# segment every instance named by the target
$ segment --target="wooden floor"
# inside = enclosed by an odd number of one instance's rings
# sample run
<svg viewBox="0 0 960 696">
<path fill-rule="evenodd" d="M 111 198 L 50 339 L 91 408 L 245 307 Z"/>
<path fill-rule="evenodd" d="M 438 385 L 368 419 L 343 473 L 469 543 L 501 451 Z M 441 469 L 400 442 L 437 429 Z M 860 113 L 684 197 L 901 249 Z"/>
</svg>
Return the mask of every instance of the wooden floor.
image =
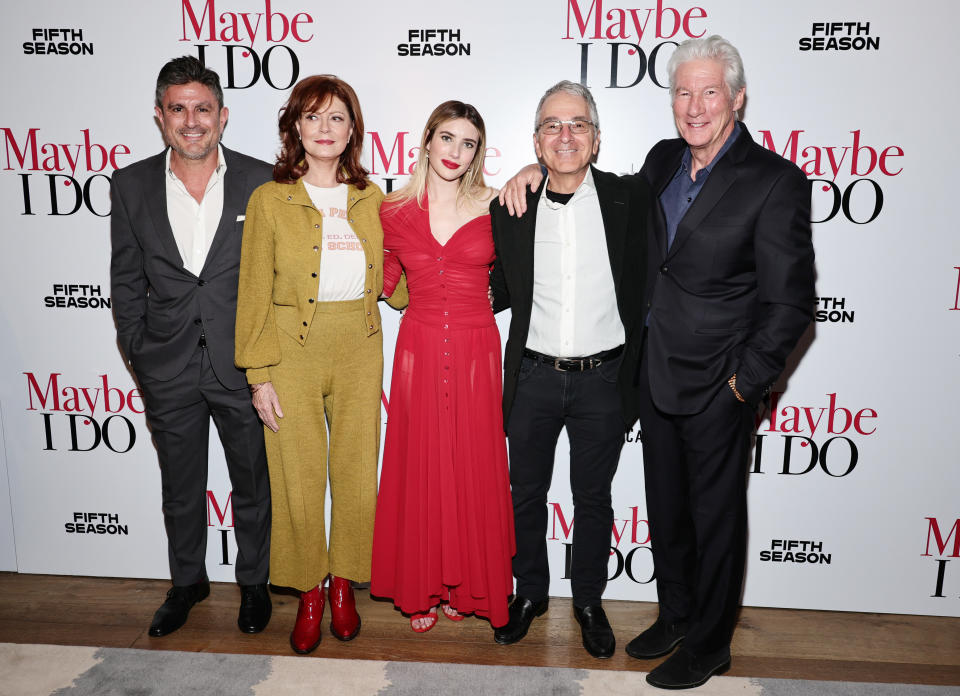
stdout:
<svg viewBox="0 0 960 696">
<path fill-rule="evenodd" d="M 273 593 L 273 617 L 265 632 L 253 636 L 240 633 L 235 624 L 240 591 L 234 584 L 214 583 L 210 597 L 194 607 L 184 628 L 164 638 L 149 638 L 146 629 L 168 586 L 165 581 L 0 573 L 0 642 L 61 644 L 148 649 L 293 656 L 288 639 L 298 607 L 295 595 Z M 960 685 L 960 618 L 744 608 L 733 640 L 730 676 Z M 364 589 L 356 592 L 363 623 L 359 638 L 345 644 L 326 633 L 314 656 L 335 658 L 563 667 L 648 671 L 660 661 L 638 661 L 626 655 L 622 647 L 656 618 L 656 605 L 642 602 L 606 601 L 604 606 L 616 633 L 618 650 L 610 660 L 593 659 L 583 650 L 569 599 L 553 599 L 545 616 L 535 620 L 527 637 L 511 647 L 494 644 L 489 623 L 472 617 L 456 624 L 441 617 L 437 626 L 425 635 L 411 632 L 408 621 L 387 602 L 372 600 Z"/>
</svg>

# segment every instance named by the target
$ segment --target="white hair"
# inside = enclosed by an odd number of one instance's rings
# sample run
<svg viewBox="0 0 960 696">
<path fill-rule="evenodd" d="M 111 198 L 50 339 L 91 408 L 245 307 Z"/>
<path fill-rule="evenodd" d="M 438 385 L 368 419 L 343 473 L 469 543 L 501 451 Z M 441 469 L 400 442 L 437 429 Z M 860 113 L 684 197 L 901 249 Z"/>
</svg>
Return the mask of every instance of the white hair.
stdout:
<svg viewBox="0 0 960 696">
<path fill-rule="evenodd" d="M 668 61 L 667 70 L 671 97 L 675 96 L 676 85 L 675 80 L 676 72 L 680 65 L 693 60 L 716 60 L 723 66 L 724 82 L 728 90 L 731 100 L 735 99 L 737 93 L 746 86 L 742 60 L 738 51 L 730 42 L 718 35 L 712 35 L 702 39 L 691 39 L 681 42 Z"/>
</svg>

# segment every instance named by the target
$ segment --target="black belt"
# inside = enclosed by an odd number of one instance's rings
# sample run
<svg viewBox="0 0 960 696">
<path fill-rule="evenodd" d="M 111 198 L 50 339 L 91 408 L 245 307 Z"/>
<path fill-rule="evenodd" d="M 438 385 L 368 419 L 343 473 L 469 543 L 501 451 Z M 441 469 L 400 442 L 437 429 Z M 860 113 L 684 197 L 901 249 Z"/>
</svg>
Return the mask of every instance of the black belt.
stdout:
<svg viewBox="0 0 960 696">
<path fill-rule="evenodd" d="M 523 352 L 524 356 L 548 365 L 559 371 L 583 371 L 595 368 L 606 362 L 619 356 L 623 351 L 623 344 L 618 347 L 591 355 L 582 357 L 570 358 L 550 356 L 525 348 Z"/>
</svg>

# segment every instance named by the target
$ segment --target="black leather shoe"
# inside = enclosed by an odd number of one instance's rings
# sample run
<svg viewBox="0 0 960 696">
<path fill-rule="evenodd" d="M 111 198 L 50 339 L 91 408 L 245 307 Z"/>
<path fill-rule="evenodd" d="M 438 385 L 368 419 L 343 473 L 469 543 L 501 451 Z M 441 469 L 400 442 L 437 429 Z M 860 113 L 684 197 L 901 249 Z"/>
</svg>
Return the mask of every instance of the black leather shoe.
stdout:
<svg viewBox="0 0 960 696">
<path fill-rule="evenodd" d="M 272 605 L 266 583 L 252 585 L 241 585 L 241 603 L 237 621 L 239 629 L 245 633 L 259 633 L 266 627 L 270 619 L 272 611 Z"/>
<path fill-rule="evenodd" d="M 511 644 L 520 640 L 526 635 L 533 620 L 547 611 L 549 599 L 534 602 L 519 595 L 514 598 L 509 608 L 509 619 L 507 625 L 495 629 L 494 634 L 495 641 L 500 644 Z"/>
<path fill-rule="evenodd" d="M 684 639 L 687 629 L 686 622 L 671 623 L 659 618 L 655 623 L 628 643 L 625 649 L 629 656 L 639 659 L 651 659 L 667 654 Z"/>
<path fill-rule="evenodd" d="M 613 655 L 615 648 L 615 638 L 611 627 L 603 609 L 600 605 L 593 605 L 582 608 L 574 607 L 574 614 L 581 628 L 582 643 L 587 652 L 591 655 L 598 658 L 608 658 Z"/>
<path fill-rule="evenodd" d="M 713 674 L 721 674 L 727 671 L 730 665 L 730 659 L 728 655 L 708 661 L 700 660 L 684 648 L 680 649 L 647 675 L 646 680 L 649 684 L 658 688 L 675 690 L 695 688 L 704 684 Z"/>
<path fill-rule="evenodd" d="M 168 591 L 166 599 L 156 612 L 149 629 L 149 635 L 155 637 L 164 636 L 177 630 L 184 624 L 193 605 L 209 596 L 210 586 L 208 579 L 186 586 L 174 586 Z"/>
</svg>

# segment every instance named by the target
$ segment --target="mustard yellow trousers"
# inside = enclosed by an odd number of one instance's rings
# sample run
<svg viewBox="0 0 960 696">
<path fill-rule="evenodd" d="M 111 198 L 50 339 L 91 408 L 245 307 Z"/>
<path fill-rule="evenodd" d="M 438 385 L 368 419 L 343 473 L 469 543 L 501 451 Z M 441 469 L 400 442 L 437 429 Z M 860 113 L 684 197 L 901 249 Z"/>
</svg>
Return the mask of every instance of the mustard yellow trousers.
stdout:
<svg viewBox="0 0 960 696">
<path fill-rule="evenodd" d="M 272 500 L 272 528 L 270 574 L 272 583 L 306 591 L 321 583 L 328 573 L 359 582 L 369 582 L 376 501 L 383 358 L 381 332 L 368 336 L 363 300 L 318 303 L 310 333 L 303 345 L 280 330 L 281 361 L 269 371 L 283 414 L 277 434 L 264 427 Z M 328 546 L 324 507 L 328 474 L 332 503 Z"/>
</svg>

